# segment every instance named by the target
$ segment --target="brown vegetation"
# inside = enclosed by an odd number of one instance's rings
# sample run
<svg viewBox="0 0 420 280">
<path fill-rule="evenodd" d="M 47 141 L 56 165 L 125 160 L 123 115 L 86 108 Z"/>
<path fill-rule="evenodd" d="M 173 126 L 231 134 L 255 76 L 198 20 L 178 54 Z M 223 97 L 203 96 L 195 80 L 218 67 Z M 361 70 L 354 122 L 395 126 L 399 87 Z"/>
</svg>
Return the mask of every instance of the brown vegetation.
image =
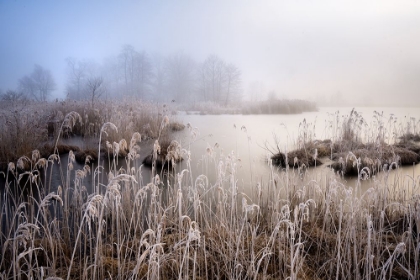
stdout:
<svg viewBox="0 0 420 280">
<path fill-rule="evenodd" d="M 380 127 L 372 138 L 365 143 L 362 141 L 361 128 L 364 123 L 363 119 L 356 111 L 352 110 L 349 116 L 342 121 L 339 138 L 338 136 L 334 142 L 328 139 L 322 141 L 310 139 L 311 134 L 305 120 L 302 124 L 302 130 L 299 138 L 300 142 L 299 148 L 295 150 L 285 153 L 279 151 L 271 157 L 274 164 L 282 166 L 297 167 L 303 166 L 308 167 L 319 166 L 323 162 L 317 159 L 326 158 L 334 162 L 328 165 L 342 175 L 352 176 L 356 176 L 360 175 L 362 170 L 369 176 L 373 175 L 385 169 L 416 164 L 420 163 L 420 146 L 416 139 L 418 139 L 418 134 L 407 133 L 400 137 L 396 142 L 391 144 L 385 143 L 383 127 L 383 124 L 379 123 Z"/>
<path fill-rule="evenodd" d="M 173 170 L 162 178 L 155 172 L 151 183 L 141 184 L 142 176 L 136 169 L 132 175 L 111 171 L 106 181 L 100 182 L 107 187 L 88 196 L 83 191 L 83 181 L 90 169 L 74 170 L 68 168 L 62 185 L 55 194 L 43 191 L 43 182 L 38 179 L 27 183 L 39 186 L 39 202 L 21 196 L 13 199 L 13 180 L 5 185 L 5 202 L 2 206 L 2 224 L 6 229 L 0 237 L 1 247 L 0 271 L 5 278 L 12 278 L 23 273 L 27 278 L 58 277 L 65 279 L 102 279 L 109 277 L 120 279 L 138 278 L 155 279 L 228 279 L 236 278 L 313 279 L 345 278 L 349 275 L 358 279 L 385 278 L 415 278 L 418 272 L 419 256 L 416 248 L 420 245 L 420 206 L 416 195 L 409 189 L 388 183 L 386 177 L 377 179 L 380 186 L 357 197 L 334 176 L 321 179 L 307 178 L 293 169 L 278 174 L 273 171 L 273 178 L 261 183 L 266 193 L 256 190 L 257 195 L 252 197 L 238 192 L 233 168 L 236 158 L 231 154 L 217 159 L 226 169 L 218 169 L 215 180 L 202 175 L 195 178 L 189 176 L 190 168 L 175 174 Z M 164 180 L 170 180 L 170 188 L 161 188 Z M 78 179 L 73 181 L 68 180 L 74 173 Z M 133 166 L 129 159 L 127 164 Z"/>
<path fill-rule="evenodd" d="M 242 114 L 299 114 L 305 112 L 313 112 L 318 110 L 318 109 L 315 103 L 303 100 L 296 99 L 292 100 L 283 99 L 283 100 L 272 99 L 272 100 L 263 101 L 255 102 L 249 102 L 248 104 L 244 104 L 242 108 Z"/>
<path fill-rule="evenodd" d="M 143 163 L 146 167 L 169 168 L 175 166 L 175 164 L 180 162 L 184 159 L 181 154 L 181 145 L 175 140 L 170 141 L 167 134 L 164 135 L 163 139 L 157 139 L 154 144 L 152 152 L 144 158 Z M 173 125 L 169 125 L 169 129 L 173 129 Z"/>
<path fill-rule="evenodd" d="M 68 163 L 58 163 L 57 153 L 44 159 L 38 150 L 16 162 L 18 167 L 28 163 L 28 171 L 19 175 L 13 162 L 8 165 L 4 183 L 0 189 L 0 276 L 5 279 L 248 279 L 396 279 L 417 279 L 420 271 L 420 223 L 419 178 L 397 178 L 388 181 L 389 171 L 378 174 L 373 187 L 361 194 L 360 180 L 356 186 L 347 187 L 336 173 L 320 178 L 311 177 L 305 172 L 291 168 L 279 173 L 270 163 L 270 175 L 258 181 L 256 187 L 247 193 L 242 192 L 242 179 L 237 176 L 238 160 L 234 153 L 214 155 L 215 166 L 211 163 L 204 167 L 210 174 L 192 174 L 190 158 L 186 158 L 187 168 L 183 170 L 170 169 L 160 173 L 153 167 L 150 182 L 144 182 L 141 168 L 136 161 L 139 155 L 138 143 L 143 139 L 139 133 L 134 133 L 126 149 L 123 142 L 110 142 L 111 132 L 118 128 L 106 122 L 98 132 L 110 152 L 110 161 L 117 161 L 120 150 L 129 150 L 122 169 L 110 169 L 104 178 L 97 175 L 103 168 L 90 169 L 89 164 L 78 170 L 74 169 L 75 154 L 69 151 Z M 37 165 L 63 164 L 60 186 L 52 186 L 51 172 L 41 172 Z M 306 142 L 304 147 L 313 155 L 327 153 L 330 142 Z M 166 148 L 166 160 L 177 160 L 186 152 L 173 140 Z M 162 131 L 170 123 L 163 117 L 153 149 L 154 160 L 164 145 Z M 88 193 L 85 187 L 89 176 L 93 177 L 93 193 Z M 56 149 L 73 150 L 70 146 L 56 145 Z"/>
<path fill-rule="evenodd" d="M 219 104 L 214 102 L 200 102 L 193 104 L 178 105 L 178 110 L 187 112 L 187 114 L 213 115 L 228 114 L 242 114 L 246 115 L 251 114 L 299 114 L 305 112 L 310 112 L 317 111 L 318 109 L 315 103 L 303 100 L 291 100 L 285 99 L 281 100 L 273 99 L 274 100 L 261 101 L 239 102 L 239 101 L 228 106 Z"/>
<path fill-rule="evenodd" d="M 134 132 L 139 132 L 143 139 L 155 139 L 159 137 L 161 123 L 165 115 L 171 111 L 166 105 L 151 104 L 132 100 L 128 102 L 117 102 L 109 103 L 102 101 L 98 101 L 94 110 L 87 101 L 68 101 L 49 103 L 14 103 L 9 108 L 5 108 L 0 111 L 0 170 L 6 170 L 8 163 L 15 161 L 23 155 L 30 156 L 33 150 L 38 149 L 44 158 L 53 153 L 64 154 L 71 150 L 76 153 L 76 159 L 83 164 L 88 154 L 93 159 L 97 159 L 97 146 L 85 146 L 85 143 L 92 142 L 91 139 L 99 139 L 101 127 L 107 122 L 111 122 L 117 125 L 119 131 L 109 131 L 107 139 L 108 143 L 118 143 L 123 139 L 130 139 Z M 173 120 L 163 133 L 182 130 L 185 126 Z M 68 145 L 65 139 L 75 136 L 81 137 L 82 146 Z M 120 156 L 125 157 L 128 150 L 120 149 Z M 106 143 L 102 142 L 102 151 L 106 151 Z"/>
</svg>

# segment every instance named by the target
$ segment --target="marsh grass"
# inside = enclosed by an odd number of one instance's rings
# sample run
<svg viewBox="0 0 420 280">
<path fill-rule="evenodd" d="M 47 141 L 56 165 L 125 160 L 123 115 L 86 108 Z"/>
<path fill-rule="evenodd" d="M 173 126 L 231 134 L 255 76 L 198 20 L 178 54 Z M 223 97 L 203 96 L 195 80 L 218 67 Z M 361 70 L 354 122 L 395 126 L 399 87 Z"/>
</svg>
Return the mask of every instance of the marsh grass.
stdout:
<svg viewBox="0 0 420 280">
<path fill-rule="evenodd" d="M 206 102 L 197 102 L 190 104 L 177 104 L 176 108 L 180 111 L 184 111 L 188 114 L 213 115 L 228 114 L 240 114 L 241 112 L 240 105 L 239 107 L 237 103 L 236 106 L 224 106 L 218 103 L 208 101 Z"/>
<path fill-rule="evenodd" d="M 409 166 L 420 162 L 420 144 L 416 142 L 417 124 L 415 119 L 411 118 L 409 123 L 405 125 L 398 123 L 396 117 L 391 115 L 386 123 L 383 114 L 375 111 L 372 123 L 368 124 L 362 116 L 353 109 L 349 115 L 343 116 L 337 111 L 326 124 L 325 131 L 329 134 L 331 139 L 316 140 L 313 125 L 303 120 L 299 127 L 299 133 L 296 148 L 286 153 L 280 151 L 279 145 L 271 158 L 275 164 L 282 166 L 288 165 L 292 167 L 310 167 L 319 166 L 324 162 L 333 161 L 329 165 L 342 175 L 357 176 L 362 169 L 368 170 L 370 177 L 383 170 L 384 166 L 395 166 L 394 162 L 399 166 Z"/>
<path fill-rule="evenodd" d="M 106 140 L 110 143 L 119 143 L 122 139 L 129 140 L 134 132 L 139 132 L 143 139 L 156 139 L 159 135 L 160 125 L 164 116 L 171 116 L 172 109 L 164 104 L 148 103 L 135 100 L 125 100 L 118 102 L 98 101 L 93 109 L 88 102 L 80 101 L 67 101 L 48 103 L 14 103 L 9 107 L 0 109 L 0 170 L 5 171 L 9 162 L 15 161 L 23 155 L 29 156 L 33 150 L 37 149 L 41 151 L 43 157 L 47 157 L 58 149 L 60 153 L 68 153 L 70 149 L 77 153 L 77 160 L 83 163 L 87 156 L 97 158 L 99 152 L 106 152 L 106 142 L 101 143 L 102 149 L 98 151 L 95 144 L 86 145 L 98 140 L 101 129 L 104 123 L 111 122 L 119 128 L 118 132 L 110 132 Z M 183 125 L 173 120 L 165 134 L 183 129 Z M 79 137 L 84 147 L 74 147 L 76 144 L 68 144 L 67 138 Z M 121 153 L 122 158 L 127 154 Z"/>
<path fill-rule="evenodd" d="M 70 151 L 67 162 L 61 162 L 56 153 L 44 160 L 35 151 L 34 156 L 20 159 L 29 163 L 29 170 L 23 175 L 18 173 L 13 162 L 9 163 L 7 172 L 0 173 L 5 179 L 1 197 L 1 243 L 0 275 L 2 279 L 134 279 L 346 279 L 419 279 L 420 223 L 419 177 L 402 176 L 391 179 L 389 168 L 374 178 L 374 186 L 362 194 L 344 184 L 340 176 L 330 173 L 321 178 L 313 178 L 303 169 L 286 167 L 281 171 L 268 160 L 270 172 L 267 178 L 255 182 L 255 188 L 245 194 L 237 171 L 241 163 L 234 152 L 224 153 L 210 150 L 202 159 L 209 174 L 214 172 L 215 176 L 210 178 L 205 174 L 193 174 L 191 152 L 181 147 L 169 150 L 182 153 L 187 167 L 181 170 L 175 164 L 164 173 L 154 168 L 144 171 L 138 161 L 140 133 L 134 133 L 127 144 L 128 151 L 121 168 L 117 169 L 113 162 L 118 160 L 118 153 L 110 153 L 108 160 L 109 172 L 101 165 L 92 170 L 87 162 L 80 171 L 74 168 L 75 156 Z M 51 165 L 58 164 L 65 166 L 60 186 L 56 190 L 47 186 L 50 178 L 49 169 L 39 169 L 37 162 Z M 103 126 L 99 133 L 102 141 L 113 143 L 111 134 L 121 129 L 111 123 Z M 85 186 L 88 175 L 93 178 L 94 192 L 88 193 Z M 158 136 L 153 149 L 153 162 L 161 146 Z M 157 134 L 161 135 L 167 121 L 162 117 Z M 357 189 L 365 178 L 362 168 L 359 173 Z M 144 182 L 143 172 L 151 173 L 151 181 Z M 47 180 L 41 180 L 41 173 Z"/>
<path fill-rule="evenodd" d="M 318 109 L 315 103 L 303 100 L 293 99 L 292 100 L 286 99 L 279 100 L 274 98 L 273 100 L 261 101 L 242 101 L 232 105 L 228 106 L 221 105 L 213 102 L 198 102 L 193 104 L 177 105 L 177 110 L 184 111 L 188 114 L 212 115 L 231 114 L 242 114 L 246 115 L 251 114 L 299 114 L 305 112 L 313 112 L 318 110 Z"/>
<path fill-rule="evenodd" d="M 303 100 L 295 99 L 284 99 L 280 100 L 276 99 L 262 101 L 254 102 L 250 102 L 243 104 L 241 112 L 244 114 L 299 114 L 305 112 L 314 112 L 318 110 L 318 109 L 315 103 Z"/>
</svg>

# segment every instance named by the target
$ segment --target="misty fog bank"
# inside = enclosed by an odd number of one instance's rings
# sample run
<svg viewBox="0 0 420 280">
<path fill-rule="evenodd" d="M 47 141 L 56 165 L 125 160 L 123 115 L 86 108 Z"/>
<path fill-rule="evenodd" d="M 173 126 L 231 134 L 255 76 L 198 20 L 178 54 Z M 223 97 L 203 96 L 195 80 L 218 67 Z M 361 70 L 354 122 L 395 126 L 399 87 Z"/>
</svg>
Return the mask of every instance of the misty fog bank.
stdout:
<svg viewBox="0 0 420 280">
<path fill-rule="evenodd" d="M 265 100 L 273 96 L 279 99 L 303 99 L 316 102 L 320 106 L 417 106 L 420 102 L 418 73 L 420 58 L 420 3 L 416 1 L 395 2 L 391 1 L 358 1 L 288 2 L 270 1 L 248 2 L 231 0 L 227 1 L 196 2 L 176 1 L 122 3 L 86 2 L 82 1 L 62 2 L 0 1 L 0 33 L 2 37 L 0 48 L 0 88 L 3 94 L 11 90 L 20 94 L 24 83 L 27 90 L 35 87 L 34 76 L 36 64 L 51 75 L 53 83 L 49 84 L 49 100 L 66 98 L 76 88 L 69 75 L 69 57 L 73 59 L 73 64 L 88 73 L 90 81 L 85 81 L 91 92 L 95 89 L 95 96 L 118 96 L 123 92 L 129 95 L 138 90 L 141 97 L 149 99 L 206 100 L 216 99 L 221 103 L 228 103 L 234 100 Z M 212 86 L 213 98 L 200 76 L 200 69 L 213 54 L 225 64 L 224 72 L 231 64 L 241 75 L 234 94 L 226 98 L 227 88 L 225 80 L 222 91 Z M 120 54 L 125 44 L 131 45 L 145 65 L 144 80 L 135 82 L 130 73 L 114 73 L 122 70 Z M 159 85 L 161 71 L 166 72 L 165 86 Z M 171 72 L 184 77 L 171 77 Z"/>
</svg>

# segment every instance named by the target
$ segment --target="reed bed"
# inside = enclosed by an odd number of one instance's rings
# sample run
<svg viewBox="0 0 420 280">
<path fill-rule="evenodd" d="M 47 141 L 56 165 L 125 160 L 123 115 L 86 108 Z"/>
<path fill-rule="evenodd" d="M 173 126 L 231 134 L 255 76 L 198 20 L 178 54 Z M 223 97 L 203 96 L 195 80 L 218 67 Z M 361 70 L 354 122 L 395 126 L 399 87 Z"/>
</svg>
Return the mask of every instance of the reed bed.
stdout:
<svg viewBox="0 0 420 280">
<path fill-rule="evenodd" d="M 244 101 L 228 106 L 221 105 L 213 102 L 197 102 L 193 104 L 176 104 L 179 111 L 186 111 L 187 114 L 214 115 L 229 114 L 242 114 L 246 115 L 253 114 L 299 114 L 305 112 L 316 112 L 318 109 L 315 103 L 303 100 L 295 99 L 271 99 L 273 100 L 259 101 Z"/>
<path fill-rule="evenodd" d="M 205 102 L 196 102 L 192 104 L 178 104 L 177 107 L 179 111 L 184 111 L 188 114 L 212 115 L 231 114 L 241 114 L 241 104 L 235 104 L 235 106 L 225 106 L 214 102 L 209 101 Z"/>
<path fill-rule="evenodd" d="M 360 114 L 353 109 L 349 115 L 343 116 L 337 111 L 326 124 L 325 131 L 330 134 L 330 139 L 316 140 L 314 134 L 314 125 L 303 120 L 300 125 L 298 139 L 294 150 L 282 152 L 278 145 L 271 158 L 275 164 L 282 166 L 288 165 L 290 167 L 304 166 L 309 167 L 319 166 L 325 162 L 330 162 L 329 165 L 335 170 L 346 176 L 357 176 L 360 170 L 364 168 L 369 171 L 369 177 L 383 170 L 383 166 L 393 166 L 394 162 L 399 166 L 409 166 L 420 162 L 420 135 L 417 129 L 419 122 L 412 118 L 405 125 L 397 122 L 397 118 L 392 114 L 386 123 L 383 113 L 374 112 L 373 122 L 368 124 Z"/>
<path fill-rule="evenodd" d="M 12 103 L 7 107 L 0 109 L 0 170 L 5 171 L 9 162 L 15 161 L 23 155 L 30 157 L 32 150 L 39 150 L 44 158 L 56 152 L 54 149 L 60 149 L 60 154 L 69 152 L 69 144 L 63 140 L 77 136 L 82 140 L 83 147 L 73 148 L 73 152 L 77 152 L 77 159 L 85 159 L 87 155 L 94 157 L 98 156 L 97 143 L 101 127 L 107 122 L 111 122 L 118 126 L 119 132 L 110 132 L 106 140 L 112 145 L 115 141 L 117 143 L 122 139 L 130 139 L 134 132 L 140 132 L 144 139 L 156 139 L 159 135 L 160 125 L 165 115 L 173 116 L 169 105 L 143 102 L 136 100 L 109 101 L 103 100 L 98 100 L 93 108 L 90 102 L 68 100 L 59 102 L 45 103 Z M 166 138 L 170 130 L 182 129 L 182 125 L 174 122 L 169 130 L 164 133 Z M 105 140 L 101 147 L 106 150 Z M 68 114 L 74 112 L 73 116 Z"/>
<path fill-rule="evenodd" d="M 65 163 L 55 154 L 43 159 L 35 150 L 30 157 L 22 157 L 8 164 L 7 171 L 0 174 L 5 179 L 1 197 L 0 278 L 7 279 L 334 279 L 420 279 L 420 202 L 419 189 L 420 179 L 406 175 L 390 179 L 390 168 L 385 168 L 380 176 L 374 177 L 374 186 L 362 193 L 360 185 L 366 178 L 363 170 L 359 170 L 357 185 L 353 188 L 346 186 L 338 175 L 332 173 L 321 178 L 312 178 L 303 168 L 285 168 L 280 170 L 269 161 L 270 174 L 256 184 L 250 192 L 245 193 L 237 175 L 239 160 L 234 153 L 213 153 L 209 151 L 201 157 L 207 171 L 217 174 L 211 178 L 204 174 L 193 174 L 191 151 L 182 147 L 177 149 L 184 160 L 186 168 L 181 170 L 174 164 L 168 169 L 159 170 L 154 163 L 150 170 L 144 170 L 139 162 L 141 134 L 135 132 L 127 144 L 127 153 L 122 167 L 118 169 L 112 162 L 118 160 L 116 152 L 107 158 L 109 171 L 99 164 L 94 167 L 87 162 L 81 169 L 74 169 L 75 156 L 71 151 Z M 105 122 L 99 130 L 100 143 L 112 135 L 118 135 L 120 128 L 111 122 Z M 54 165 L 62 166 L 61 186 L 51 186 L 51 172 Z M 152 154 L 155 162 L 161 148 L 156 140 Z M 17 166 L 25 162 L 30 166 L 28 171 L 18 173 Z M 89 177 L 93 185 L 93 192 L 87 192 L 86 184 Z M 159 127 L 159 134 L 169 125 L 164 120 Z M 168 161 L 174 155 L 168 150 Z M 145 173 L 149 173 L 151 179 L 146 181 Z"/>
<path fill-rule="evenodd" d="M 299 114 L 305 112 L 314 112 L 318 110 L 318 109 L 315 103 L 309 101 L 297 99 L 284 99 L 280 100 L 276 99 L 262 101 L 254 102 L 250 102 L 243 104 L 242 113 L 245 114 Z"/>
</svg>

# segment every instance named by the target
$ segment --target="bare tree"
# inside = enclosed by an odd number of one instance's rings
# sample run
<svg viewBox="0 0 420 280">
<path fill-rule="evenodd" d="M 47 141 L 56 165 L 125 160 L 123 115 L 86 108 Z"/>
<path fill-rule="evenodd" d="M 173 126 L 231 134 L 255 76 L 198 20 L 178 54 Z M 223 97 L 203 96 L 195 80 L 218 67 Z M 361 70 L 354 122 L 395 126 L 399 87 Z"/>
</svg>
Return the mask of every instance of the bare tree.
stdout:
<svg viewBox="0 0 420 280">
<path fill-rule="evenodd" d="M 9 90 L 4 93 L 1 93 L 0 91 L 0 99 L 3 101 L 11 102 L 14 103 L 24 101 L 26 100 L 26 97 L 24 93 L 22 92 L 17 91 L 13 90 Z"/>
<path fill-rule="evenodd" d="M 260 81 L 253 81 L 253 82 L 249 84 L 248 90 L 248 94 L 250 101 L 255 102 L 260 101 L 264 98 L 261 97 L 265 96 L 266 90 L 264 84 Z"/>
<path fill-rule="evenodd" d="M 135 79 L 133 82 L 135 83 L 135 87 L 134 91 L 138 93 L 138 95 L 143 99 L 148 92 L 148 88 L 151 83 L 151 79 L 153 75 L 152 66 L 150 60 L 144 51 L 140 53 L 136 52 L 134 55 L 134 68 L 133 70 L 135 74 Z"/>
<path fill-rule="evenodd" d="M 71 99 L 78 100 L 88 100 L 91 102 L 91 106 L 94 107 L 95 101 L 101 97 L 106 92 L 105 81 L 102 75 L 104 68 L 93 61 L 79 61 L 74 58 L 67 58 L 68 68 L 68 72 L 67 97 Z"/>
<path fill-rule="evenodd" d="M 276 101 L 278 99 L 277 94 L 275 90 L 271 90 L 268 92 L 267 99 L 269 101 Z"/>
<path fill-rule="evenodd" d="M 37 101 L 46 101 L 50 95 L 52 91 L 56 89 L 56 85 L 50 71 L 45 69 L 38 65 L 35 65 L 33 71 L 30 76 L 25 76 L 19 80 L 19 87 L 21 91 L 29 97 L 33 98 Z"/>
<path fill-rule="evenodd" d="M 239 99 L 239 95 L 241 86 L 241 73 L 239 69 L 234 65 L 232 64 L 228 64 L 225 69 L 225 76 L 226 88 L 224 94 L 225 102 L 224 100 L 225 105 L 228 105 L 234 98 Z"/>
<path fill-rule="evenodd" d="M 203 100 L 215 102 L 221 104 L 228 105 L 234 98 L 238 98 L 240 89 L 241 79 L 241 72 L 235 65 L 226 63 L 216 55 L 210 55 L 201 66 L 200 73 L 200 90 Z"/>
<path fill-rule="evenodd" d="M 211 55 L 203 62 L 201 69 L 201 88 L 203 97 L 205 101 L 222 102 L 221 97 L 223 89 L 225 76 L 224 74 L 225 66 L 225 62 L 216 55 Z"/>
<path fill-rule="evenodd" d="M 80 100 L 84 99 L 84 85 L 87 74 L 88 63 L 85 61 L 78 61 L 76 58 L 70 57 L 66 59 L 67 65 L 67 73 L 68 77 L 67 88 L 67 98 L 76 100 Z"/>
<path fill-rule="evenodd" d="M 152 85 L 154 96 L 153 98 L 156 100 L 161 101 L 163 100 L 163 96 L 165 89 L 165 83 L 167 79 L 167 73 L 165 67 L 164 58 L 161 56 L 157 54 L 156 53 L 153 57 L 152 68 L 153 73 L 151 85 Z"/>
<path fill-rule="evenodd" d="M 137 52 L 132 45 L 124 45 L 119 55 L 120 67 L 122 70 L 124 78 L 125 90 L 127 94 L 132 95 L 137 95 L 143 98 L 148 94 L 150 85 L 152 81 L 153 73 L 151 62 L 146 52 Z"/>
<path fill-rule="evenodd" d="M 119 96 L 126 92 L 124 72 L 124 69 L 121 68 L 121 61 L 119 57 L 115 56 L 110 56 L 103 61 L 101 75 L 107 83 L 107 92 L 115 96 Z"/>
<path fill-rule="evenodd" d="M 36 85 L 32 78 L 29 76 L 23 76 L 19 81 L 19 88 L 26 96 L 31 97 L 37 100 L 38 100 Z"/>
<path fill-rule="evenodd" d="M 179 52 L 168 57 L 166 61 L 167 81 L 167 89 L 169 96 L 175 100 L 182 102 L 191 101 L 192 94 L 194 87 L 195 75 L 195 63 L 191 57 L 181 52 Z"/>
<path fill-rule="evenodd" d="M 125 85 L 127 93 L 132 94 L 134 90 L 134 68 L 136 52 L 133 46 L 129 45 L 125 45 L 122 50 L 119 56 L 122 68 L 123 68 L 124 77 Z"/>
<path fill-rule="evenodd" d="M 98 76 L 94 76 L 87 79 L 86 88 L 87 86 L 87 91 L 89 95 L 91 101 L 91 105 L 93 109 L 94 107 L 94 102 L 104 94 L 105 90 L 104 81 L 102 77 Z"/>
</svg>

